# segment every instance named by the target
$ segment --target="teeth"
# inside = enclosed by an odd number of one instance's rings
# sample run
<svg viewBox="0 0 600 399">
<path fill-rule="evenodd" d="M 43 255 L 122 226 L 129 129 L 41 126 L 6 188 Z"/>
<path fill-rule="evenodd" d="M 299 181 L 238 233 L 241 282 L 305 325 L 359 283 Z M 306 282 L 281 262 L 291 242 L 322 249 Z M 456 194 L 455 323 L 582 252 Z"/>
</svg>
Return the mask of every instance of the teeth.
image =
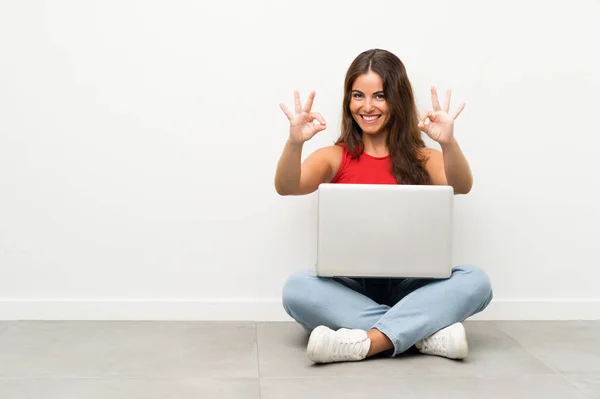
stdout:
<svg viewBox="0 0 600 399">
<path fill-rule="evenodd" d="M 368 121 L 372 121 L 378 118 L 380 116 L 374 116 L 366 117 L 368 116 L 363 116 L 363 120 L 364 119 Z"/>
</svg>

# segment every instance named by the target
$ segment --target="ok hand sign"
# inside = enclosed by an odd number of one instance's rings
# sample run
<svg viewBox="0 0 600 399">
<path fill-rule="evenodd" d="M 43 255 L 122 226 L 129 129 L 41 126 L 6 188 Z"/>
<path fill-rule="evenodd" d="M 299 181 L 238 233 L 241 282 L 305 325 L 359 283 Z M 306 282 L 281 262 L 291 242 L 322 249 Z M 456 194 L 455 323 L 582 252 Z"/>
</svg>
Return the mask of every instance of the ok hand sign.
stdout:
<svg viewBox="0 0 600 399">
<path fill-rule="evenodd" d="M 303 143 L 309 140 L 317 133 L 326 129 L 326 124 L 325 120 L 321 114 L 316 112 L 311 112 L 315 94 L 314 90 L 310 93 L 306 104 L 302 107 L 299 94 L 297 90 L 294 91 L 295 107 L 295 116 L 284 104 L 280 104 L 281 109 L 286 115 L 290 122 L 290 133 L 289 140 L 298 144 Z M 319 124 L 314 123 L 315 119 Z"/>
<path fill-rule="evenodd" d="M 451 89 L 447 90 L 444 104 L 442 108 L 438 101 L 437 93 L 436 89 L 432 85 L 431 90 L 433 110 L 431 110 L 421 115 L 418 127 L 428 135 L 433 140 L 441 144 L 445 144 L 452 143 L 454 139 L 454 121 L 462 111 L 466 104 L 462 103 L 453 113 L 449 114 L 449 110 L 451 94 Z M 431 123 L 425 124 L 425 123 L 428 118 Z"/>
</svg>

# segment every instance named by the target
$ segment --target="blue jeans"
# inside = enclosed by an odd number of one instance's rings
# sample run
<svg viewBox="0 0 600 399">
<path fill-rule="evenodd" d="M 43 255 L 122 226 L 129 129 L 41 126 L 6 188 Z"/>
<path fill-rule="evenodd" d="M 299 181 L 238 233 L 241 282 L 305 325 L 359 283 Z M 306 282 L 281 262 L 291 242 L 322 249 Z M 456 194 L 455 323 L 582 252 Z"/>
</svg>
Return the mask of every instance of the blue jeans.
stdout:
<svg viewBox="0 0 600 399">
<path fill-rule="evenodd" d="M 444 279 L 339 278 L 319 277 L 312 271 L 298 271 L 290 276 L 283 289 L 283 305 L 286 312 L 309 332 L 320 324 L 336 330 L 342 328 L 361 329 L 367 331 L 374 327 L 387 336 L 394 345 L 393 356 L 403 353 L 416 343 L 440 330 L 457 322 L 461 322 L 486 308 L 493 296 L 491 285 L 487 274 L 479 268 L 468 265 L 462 265 L 453 268 L 451 277 Z"/>
</svg>

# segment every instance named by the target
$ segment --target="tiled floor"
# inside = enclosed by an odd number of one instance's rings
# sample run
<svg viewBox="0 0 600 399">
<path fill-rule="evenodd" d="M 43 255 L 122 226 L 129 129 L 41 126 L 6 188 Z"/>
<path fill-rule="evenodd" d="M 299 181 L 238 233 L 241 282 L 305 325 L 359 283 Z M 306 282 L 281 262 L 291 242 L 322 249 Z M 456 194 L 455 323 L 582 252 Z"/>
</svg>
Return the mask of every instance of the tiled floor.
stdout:
<svg viewBox="0 0 600 399">
<path fill-rule="evenodd" d="M 466 322 L 471 356 L 463 362 L 412 353 L 396 358 L 378 358 L 361 362 L 314 365 L 305 357 L 307 335 L 294 323 L 184 322 L 0 322 L 0 398 L 5 399 L 96 399 L 221 398 L 252 399 L 341 398 L 511 398 L 600 398 L 600 322 Z"/>
</svg>

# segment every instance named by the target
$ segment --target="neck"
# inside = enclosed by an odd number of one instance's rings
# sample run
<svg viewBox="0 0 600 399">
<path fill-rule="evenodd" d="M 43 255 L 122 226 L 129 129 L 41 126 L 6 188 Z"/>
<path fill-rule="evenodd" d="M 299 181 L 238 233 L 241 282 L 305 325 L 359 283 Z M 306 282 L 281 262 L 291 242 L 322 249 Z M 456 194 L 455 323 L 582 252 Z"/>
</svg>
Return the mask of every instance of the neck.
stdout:
<svg viewBox="0 0 600 399">
<path fill-rule="evenodd" d="M 368 154 L 373 156 L 380 157 L 389 155 L 389 150 L 387 146 L 387 134 L 384 132 L 380 133 L 374 134 L 363 134 L 364 151 Z"/>
</svg>

